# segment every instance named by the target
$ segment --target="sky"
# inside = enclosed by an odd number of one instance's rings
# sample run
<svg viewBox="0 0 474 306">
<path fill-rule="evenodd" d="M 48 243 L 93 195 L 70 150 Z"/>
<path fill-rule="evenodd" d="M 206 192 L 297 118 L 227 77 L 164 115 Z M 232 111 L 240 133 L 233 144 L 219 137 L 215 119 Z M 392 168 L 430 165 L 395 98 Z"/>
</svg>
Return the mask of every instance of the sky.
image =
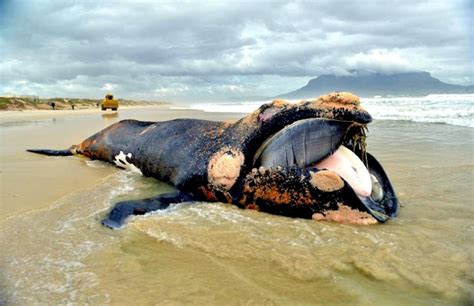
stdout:
<svg viewBox="0 0 474 306">
<path fill-rule="evenodd" d="M 97 0 L 93 1 L 0 0 L 0 95 L 37 95 L 41 97 L 80 97 L 99 98 L 109 91 L 121 98 L 143 99 L 161 101 L 214 101 L 246 97 L 250 99 L 273 96 L 300 88 L 313 78 L 323 74 L 349 75 L 354 69 L 389 74 L 398 72 L 427 71 L 444 82 L 465 85 L 474 85 L 474 45 L 473 1 L 467 0 L 398 1 L 354 0 L 284 1 L 114 1 Z"/>
</svg>

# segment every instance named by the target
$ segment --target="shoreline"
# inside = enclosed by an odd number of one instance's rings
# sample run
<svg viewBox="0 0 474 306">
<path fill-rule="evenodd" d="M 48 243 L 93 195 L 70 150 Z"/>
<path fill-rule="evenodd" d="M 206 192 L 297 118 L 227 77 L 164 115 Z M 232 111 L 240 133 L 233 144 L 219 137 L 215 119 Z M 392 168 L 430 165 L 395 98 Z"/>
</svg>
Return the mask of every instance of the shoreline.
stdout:
<svg viewBox="0 0 474 306">
<path fill-rule="evenodd" d="M 54 117 L 78 116 L 79 115 L 90 115 L 103 114 L 101 115 L 115 114 L 121 111 L 119 110 L 126 110 L 146 108 L 155 109 L 169 109 L 175 104 L 169 103 L 165 104 L 159 105 L 158 104 L 146 105 L 126 105 L 120 106 L 118 111 L 110 111 L 112 110 L 103 111 L 99 108 L 86 108 L 71 110 L 72 109 L 64 110 L 44 110 L 40 109 L 26 110 L 8 110 L 0 111 L 0 122 L 7 122 L 12 120 L 19 121 L 23 121 L 33 119 L 38 119 Z"/>
</svg>

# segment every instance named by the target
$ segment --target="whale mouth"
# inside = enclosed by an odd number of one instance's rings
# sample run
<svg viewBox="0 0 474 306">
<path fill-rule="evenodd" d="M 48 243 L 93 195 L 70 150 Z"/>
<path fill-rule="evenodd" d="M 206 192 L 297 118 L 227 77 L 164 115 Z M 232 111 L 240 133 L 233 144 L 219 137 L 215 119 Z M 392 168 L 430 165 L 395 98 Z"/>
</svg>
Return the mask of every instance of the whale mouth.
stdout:
<svg viewBox="0 0 474 306">
<path fill-rule="evenodd" d="M 297 121 L 287 126 L 270 137 L 261 145 L 254 156 L 254 166 L 274 169 L 278 167 L 289 168 L 293 167 L 301 169 L 312 168 L 319 170 L 329 170 L 339 175 L 353 191 L 361 205 L 380 222 L 384 222 L 398 213 L 398 203 L 392 186 L 380 163 L 371 155 L 365 151 L 365 125 L 358 124 L 353 122 L 316 118 L 310 118 Z"/>
</svg>

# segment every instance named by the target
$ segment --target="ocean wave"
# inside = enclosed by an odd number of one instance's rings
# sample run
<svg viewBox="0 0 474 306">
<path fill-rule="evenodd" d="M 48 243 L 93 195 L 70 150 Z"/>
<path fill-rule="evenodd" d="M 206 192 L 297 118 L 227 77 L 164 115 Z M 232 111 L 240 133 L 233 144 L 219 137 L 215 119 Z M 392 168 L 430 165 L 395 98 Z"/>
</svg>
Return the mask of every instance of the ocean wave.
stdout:
<svg viewBox="0 0 474 306">
<path fill-rule="evenodd" d="M 420 97 L 386 97 L 362 98 L 363 105 L 371 114 L 375 119 L 382 120 L 396 120 L 420 122 L 433 123 L 441 123 L 460 126 L 470 127 L 474 127 L 474 94 L 437 94 Z M 232 102 L 202 103 L 193 104 L 189 106 L 191 109 L 202 110 L 208 112 L 250 113 L 256 109 L 262 104 L 269 101 L 260 101 Z M 300 100 L 289 100 L 290 103 L 295 103 Z"/>
<path fill-rule="evenodd" d="M 364 106 L 372 115 L 375 119 L 390 120 L 399 120 L 419 122 L 438 123 L 470 127 L 474 127 L 474 94 L 451 94 L 449 95 L 430 95 L 423 97 L 408 97 L 386 98 L 370 98 L 364 99 Z"/>
</svg>

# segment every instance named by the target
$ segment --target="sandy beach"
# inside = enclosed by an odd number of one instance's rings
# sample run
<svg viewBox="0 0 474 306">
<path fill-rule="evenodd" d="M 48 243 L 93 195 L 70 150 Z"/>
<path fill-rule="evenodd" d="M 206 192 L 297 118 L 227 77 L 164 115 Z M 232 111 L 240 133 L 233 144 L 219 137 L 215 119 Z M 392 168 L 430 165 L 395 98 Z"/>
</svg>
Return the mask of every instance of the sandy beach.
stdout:
<svg viewBox="0 0 474 306">
<path fill-rule="evenodd" d="M 102 227 L 99 222 L 116 201 L 145 197 L 172 190 L 169 185 L 119 169 L 108 164 L 79 157 L 46 157 L 25 152 L 29 148 L 64 149 L 119 120 L 130 119 L 157 121 L 188 117 L 215 120 L 236 120 L 243 115 L 236 113 L 214 113 L 163 107 L 123 107 L 117 112 L 94 110 L 0 112 L 0 250 L 0 304 L 184 304 L 220 305 L 229 301 L 247 305 L 278 304 L 315 304 L 390 305 L 463 305 L 472 303 L 474 235 L 473 218 L 473 133 L 471 128 L 440 124 L 382 120 L 369 125 L 369 149 L 382 163 L 391 178 L 403 206 L 398 218 L 384 225 L 357 226 L 288 218 L 242 210 L 225 204 L 195 203 L 180 205 L 173 209 L 134 219 L 123 229 L 114 231 Z"/>
<path fill-rule="evenodd" d="M 0 111 L 0 122 L 23 121 L 35 119 L 42 119 L 55 118 L 68 117 L 90 115 L 99 115 L 112 116 L 118 112 L 110 110 L 104 111 L 98 108 L 83 108 L 85 109 L 65 110 L 26 110 L 4 111 Z M 119 111 L 137 109 L 146 109 L 151 108 L 168 109 L 170 106 L 170 104 L 164 104 L 159 106 L 155 105 L 127 105 L 121 106 Z"/>
</svg>

